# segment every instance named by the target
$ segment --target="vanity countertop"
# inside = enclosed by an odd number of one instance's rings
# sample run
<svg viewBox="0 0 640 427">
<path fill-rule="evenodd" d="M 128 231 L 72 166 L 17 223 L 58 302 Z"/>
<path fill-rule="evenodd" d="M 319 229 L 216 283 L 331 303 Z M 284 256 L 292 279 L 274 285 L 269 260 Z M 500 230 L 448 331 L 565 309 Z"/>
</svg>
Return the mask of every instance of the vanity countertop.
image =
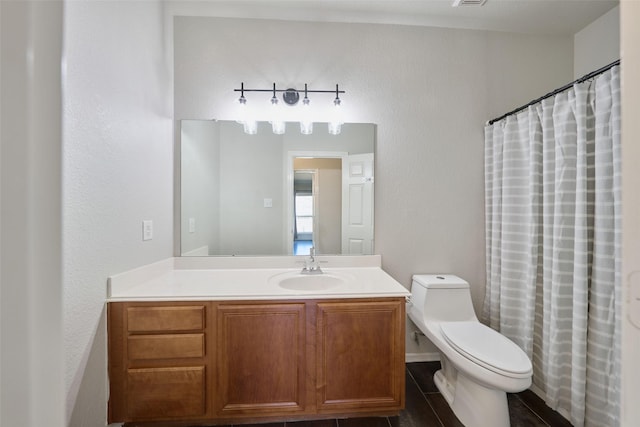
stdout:
<svg viewBox="0 0 640 427">
<path fill-rule="evenodd" d="M 383 270 L 380 265 L 380 255 L 351 257 L 321 256 L 317 257 L 325 276 L 342 278 L 341 284 L 324 289 L 288 289 L 279 285 L 278 278 L 297 277 L 304 262 L 304 257 L 278 257 L 244 258 L 240 257 L 220 258 L 172 258 L 112 276 L 108 280 L 107 301 L 215 300 L 266 300 L 299 299 L 402 297 L 411 295 L 408 290 Z"/>
</svg>

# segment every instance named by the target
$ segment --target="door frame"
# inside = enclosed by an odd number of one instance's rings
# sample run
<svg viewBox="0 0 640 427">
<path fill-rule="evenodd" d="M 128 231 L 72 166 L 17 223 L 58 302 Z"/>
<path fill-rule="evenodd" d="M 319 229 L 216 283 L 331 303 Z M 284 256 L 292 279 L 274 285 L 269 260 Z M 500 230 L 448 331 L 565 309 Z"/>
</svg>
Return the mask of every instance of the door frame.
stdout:
<svg viewBox="0 0 640 427">
<path fill-rule="evenodd" d="M 284 193 L 285 207 L 284 211 L 286 228 L 284 235 L 285 243 L 285 247 L 288 255 L 293 255 L 293 251 L 294 199 L 293 193 L 294 189 L 294 159 L 299 157 L 316 158 L 340 158 L 344 165 L 344 160 L 349 154 L 348 152 L 338 151 L 313 151 L 293 150 L 285 153 L 285 162 Z"/>
<path fill-rule="evenodd" d="M 313 213 L 312 220 L 313 224 L 312 227 L 314 231 L 312 233 L 312 246 L 315 246 L 316 242 L 316 238 L 318 227 L 318 211 L 317 207 L 318 201 L 318 169 L 300 169 L 298 170 L 294 170 L 293 174 L 294 176 L 294 196 L 293 206 L 295 209 L 295 177 L 296 173 L 302 173 L 311 175 L 312 186 L 311 195 L 313 199 Z M 295 214 L 294 216 L 294 220 L 291 227 L 295 227 Z M 295 237 L 292 232 L 292 238 Z"/>
</svg>

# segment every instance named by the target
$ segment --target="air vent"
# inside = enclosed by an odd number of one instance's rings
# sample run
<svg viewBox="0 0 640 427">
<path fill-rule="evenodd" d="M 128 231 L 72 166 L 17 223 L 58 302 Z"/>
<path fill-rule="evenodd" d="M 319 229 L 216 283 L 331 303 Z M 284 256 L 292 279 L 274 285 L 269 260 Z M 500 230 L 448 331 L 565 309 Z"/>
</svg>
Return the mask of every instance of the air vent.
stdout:
<svg viewBox="0 0 640 427">
<path fill-rule="evenodd" d="M 481 6 L 485 4 L 487 0 L 454 0 L 451 7 L 468 6 Z"/>
</svg>

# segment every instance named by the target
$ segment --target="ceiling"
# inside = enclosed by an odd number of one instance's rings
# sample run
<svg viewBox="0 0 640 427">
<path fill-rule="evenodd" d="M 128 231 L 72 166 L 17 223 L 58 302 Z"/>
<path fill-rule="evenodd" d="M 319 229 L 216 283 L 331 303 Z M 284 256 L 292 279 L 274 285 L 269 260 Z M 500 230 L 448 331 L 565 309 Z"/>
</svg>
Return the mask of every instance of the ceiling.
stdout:
<svg viewBox="0 0 640 427">
<path fill-rule="evenodd" d="M 452 0 L 225 0 L 183 1 L 178 0 L 171 2 L 177 15 L 216 16 L 291 20 L 416 25 L 490 30 L 538 34 L 573 35 L 620 3 L 618 0 L 487 0 L 484 6 L 469 6 L 451 7 Z"/>
</svg>

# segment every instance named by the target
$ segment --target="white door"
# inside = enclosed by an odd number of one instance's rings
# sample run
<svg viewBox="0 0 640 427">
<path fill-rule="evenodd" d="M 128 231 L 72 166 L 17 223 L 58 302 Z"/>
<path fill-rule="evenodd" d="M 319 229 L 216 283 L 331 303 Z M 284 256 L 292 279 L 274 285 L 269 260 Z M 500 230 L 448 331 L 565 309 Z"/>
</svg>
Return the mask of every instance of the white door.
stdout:
<svg viewBox="0 0 640 427">
<path fill-rule="evenodd" d="M 373 254 L 373 186 L 374 182 L 373 165 L 373 153 L 367 153 L 343 157 L 342 178 L 342 254 Z"/>
</svg>

